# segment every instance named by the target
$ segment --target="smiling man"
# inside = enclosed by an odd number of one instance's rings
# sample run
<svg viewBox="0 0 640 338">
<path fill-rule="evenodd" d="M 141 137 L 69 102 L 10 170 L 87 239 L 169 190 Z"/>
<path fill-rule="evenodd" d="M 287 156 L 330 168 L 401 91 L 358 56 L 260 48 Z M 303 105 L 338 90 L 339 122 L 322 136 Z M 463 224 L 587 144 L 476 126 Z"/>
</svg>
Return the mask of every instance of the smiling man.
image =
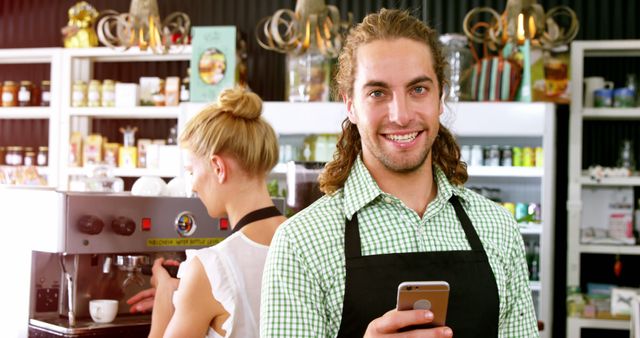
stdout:
<svg viewBox="0 0 640 338">
<path fill-rule="evenodd" d="M 453 136 L 439 121 L 444 108 L 445 62 L 435 31 L 406 12 L 384 9 L 368 16 L 350 32 L 340 56 L 336 81 L 348 112 L 333 161 L 328 163 L 320 179 L 324 197 L 283 224 L 274 237 L 265 268 L 261 308 L 261 337 L 401 337 L 405 335 L 413 337 L 538 337 L 529 285 L 523 241 L 514 218 L 503 208 L 463 187 L 467 179 L 466 166 L 460 159 L 459 148 Z M 434 318 L 429 310 L 394 311 L 398 286 L 403 281 L 445 281 L 451 286 L 445 326 L 425 328 Z"/>
</svg>

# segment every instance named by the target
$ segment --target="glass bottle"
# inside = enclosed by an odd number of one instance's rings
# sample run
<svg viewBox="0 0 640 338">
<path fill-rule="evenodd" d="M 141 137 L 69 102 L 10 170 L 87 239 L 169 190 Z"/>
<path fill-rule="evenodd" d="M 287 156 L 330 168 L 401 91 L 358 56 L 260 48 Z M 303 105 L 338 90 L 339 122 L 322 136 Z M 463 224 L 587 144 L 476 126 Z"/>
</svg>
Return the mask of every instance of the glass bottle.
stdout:
<svg viewBox="0 0 640 338">
<path fill-rule="evenodd" d="M 30 106 L 31 102 L 32 88 L 32 83 L 29 81 L 21 81 L 18 93 L 18 106 L 23 107 Z"/>
<path fill-rule="evenodd" d="M 40 105 L 43 106 L 50 106 L 51 95 L 50 92 L 50 82 L 51 81 L 45 80 L 41 82 L 41 96 Z"/>
<path fill-rule="evenodd" d="M 85 82 L 80 80 L 76 80 L 74 84 L 72 90 L 72 107 L 86 107 L 87 103 L 87 86 Z"/>
<path fill-rule="evenodd" d="M 18 88 L 17 84 L 13 81 L 4 81 L 2 88 L 2 107 L 13 107 L 17 106 L 18 102 Z"/>
<path fill-rule="evenodd" d="M 114 81 L 109 79 L 105 79 L 102 86 L 102 106 L 105 107 L 114 107 L 115 105 L 115 83 Z"/>
<path fill-rule="evenodd" d="M 87 105 L 90 107 L 100 107 L 101 105 L 101 84 L 99 80 L 91 80 L 89 84 L 88 91 L 88 96 Z"/>
<path fill-rule="evenodd" d="M 632 174 L 635 170 L 635 158 L 634 154 L 633 145 L 630 140 L 623 140 L 622 144 L 620 148 L 619 156 L 617 166 L 622 168 L 629 169 Z"/>
<path fill-rule="evenodd" d="M 468 41 L 466 36 L 459 34 L 443 34 L 440 38 L 444 48 L 444 55 L 449 67 L 445 68 L 445 78 L 449 78 L 449 86 L 445 89 L 446 99 L 456 102 L 462 100 L 468 99 L 470 93 L 463 82 L 463 76 L 466 70 L 471 67 L 473 58 L 470 50 L 468 47 Z"/>
</svg>

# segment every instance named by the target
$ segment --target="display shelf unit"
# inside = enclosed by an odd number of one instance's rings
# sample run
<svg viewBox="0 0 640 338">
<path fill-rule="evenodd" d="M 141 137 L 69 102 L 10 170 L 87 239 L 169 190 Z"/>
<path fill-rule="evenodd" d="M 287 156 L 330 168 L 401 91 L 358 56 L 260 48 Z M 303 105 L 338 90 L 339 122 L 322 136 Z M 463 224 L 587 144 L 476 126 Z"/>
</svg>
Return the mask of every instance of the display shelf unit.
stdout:
<svg viewBox="0 0 640 338">
<path fill-rule="evenodd" d="M 476 166 L 468 166 L 468 174 L 473 177 L 502 177 L 525 178 L 542 178 L 544 175 L 544 167 L 508 167 Z"/>
<path fill-rule="evenodd" d="M 85 137 L 91 129 L 91 124 L 94 119 L 176 119 L 180 116 L 181 106 L 169 107 L 116 107 L 76 108 L 71 106 L 72 85 L 74 81 L 81 80 L 88 82 L 93 76 L 93 67 L 96 62 L 154 62 L 177 61 L 189 61 L 191 57 L 191 46 L 178 49 L 172 49 L 168 54 L 153 54 L 150 50 L 142 51 L 137 48 L 132 48 L 126 51 L 113 50 L 105 47 L 81 49 L 65 49 L 62 54 L 62 79 L 61 102 L 60 149 L 63 154 L 69 154 L 69 138 L 72 131 L 80 131 Z M 138 168 L 132 169 L 115 168 L 113 172 L 115 176 L 126 177 L 136 177 L 148 175 L 167 177 L 174 177 L 181 174 L 177 171 Z M 60 167 L 60 178 L 59 188 L 64 190 L 68 189 L 70 175 L 83 175 L 87 171 L 82 168 L 78 169 L 70 167 L 66 161 L 62 161 Z"/>
<path fill-rule="evenodd" d="M 21 120 L 32 119 L 48 119 L 48 131 L 49 135 L 48 140 L 48 167 L 45 169 L 39 168 L 39 172 L 46 172 L 47 176 L 47 184 L 50 188 L 58 186 L 60 149 L 59 145 L 60 135 L 60 130 L 59 126 L 60 122 L 59 100 L 62 87 L 61 82 L 63 70 L 62 53 L 62 48 L 18 48 L 14 49 L 0 49 L 0 64 L 50 64 L 50 73 L 49 80 L 51 84 L 50 89 L 51 98 L 49 107 L 0 107 L 0 119 L 17 119 Z"/>
<path fill-rule="evenodd" d="M 580 262 L 582 253 L 640 255 L 640 246 L 581 244 L 580 239 L 580 229 L 582 221 L 582 209 L 590 207 L 582 202 L 582 187 L 600 186 L 604 187 L 625 186 L 640 186 L 640 177 L 637 176 L 594 180 L 582 169 L 583 143 L 583 123 L 587 120 L 640 120 L 640 108 L 584 108 L 583 101 L 584 58 L 589 57 L 640 57 L 640 40 L 613 40 L 609 41 L 573 41 L 571 48 L 571 86 L 572 90 L 569 125 L 570 130 L 569 139 L 569 180 L 567 210 L 568 223 L 567 286 L 576 286 L 581 284 L 580 275 Z M 580 338 L 582 329 L 588 328 L 597 329 L 629 330 L 630 320 L 615 320 L 591 319 L 567 317 L 567 337 Z"/>
</svg>

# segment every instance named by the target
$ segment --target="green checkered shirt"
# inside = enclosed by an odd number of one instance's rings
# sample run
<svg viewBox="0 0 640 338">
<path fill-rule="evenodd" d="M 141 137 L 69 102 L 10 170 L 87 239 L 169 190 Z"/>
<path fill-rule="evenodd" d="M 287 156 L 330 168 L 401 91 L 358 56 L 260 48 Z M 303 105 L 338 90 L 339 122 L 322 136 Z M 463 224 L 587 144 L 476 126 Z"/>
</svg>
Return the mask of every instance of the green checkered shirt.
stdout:
<svg viewBox="0 0 640 338">
<path fill-rule="evenodd" d="M 323 197 L 282 224 L 277 231 L 270 248 L 263 276 L 260 325 L 262 337 L 335 337 L 340 327 L 346 275 L 344 249 L 345 218 L 350 219 L 357 211 L 358 215 L 363 256 L 396 253 L 436 251 L 470 250 L 469 244 L 452 206 L 448 201 L 452 194 L 458 195 L 482 242 L 497 283 L 500 303 L 499 320 L 499 338 L 539 337 L 530 288 L 523 241 L 517 223 L 509 212 L 495 203 L 465 188 L 451 185 L 442 171 L 434 166 L 438 190 L 436 198 L 429 204 L 422 218 L 397 198 L 382 191 L 359 158 L 355 164 L 344 186 L 333 195 Z M 471 305 L 468 311 L 475 311 Z"/>
</svg>

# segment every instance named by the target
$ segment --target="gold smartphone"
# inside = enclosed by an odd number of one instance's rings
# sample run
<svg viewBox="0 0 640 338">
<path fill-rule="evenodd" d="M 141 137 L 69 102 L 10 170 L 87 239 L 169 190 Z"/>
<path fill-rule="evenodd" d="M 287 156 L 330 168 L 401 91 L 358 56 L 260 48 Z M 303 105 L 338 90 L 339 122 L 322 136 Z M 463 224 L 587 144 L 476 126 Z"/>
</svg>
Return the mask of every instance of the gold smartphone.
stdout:
<svg viewBox="0 0 640 338">
<path fill-rule="evenodd" d="M 402 283 L 398 286 L 397 305 L 397 310 L 401 311 L 419 309 L 426 309 L 431 311 L 434 315 L 433 321 L 429 324 L 419 327 L 425 328 L 436 327 L 445 325 L 449 294 L 450 288 L 448 283 L 444 281 L 408 281 Z M 417 327 L 411 327 L 410 329 L 416 329 Z"/>
</svg>

